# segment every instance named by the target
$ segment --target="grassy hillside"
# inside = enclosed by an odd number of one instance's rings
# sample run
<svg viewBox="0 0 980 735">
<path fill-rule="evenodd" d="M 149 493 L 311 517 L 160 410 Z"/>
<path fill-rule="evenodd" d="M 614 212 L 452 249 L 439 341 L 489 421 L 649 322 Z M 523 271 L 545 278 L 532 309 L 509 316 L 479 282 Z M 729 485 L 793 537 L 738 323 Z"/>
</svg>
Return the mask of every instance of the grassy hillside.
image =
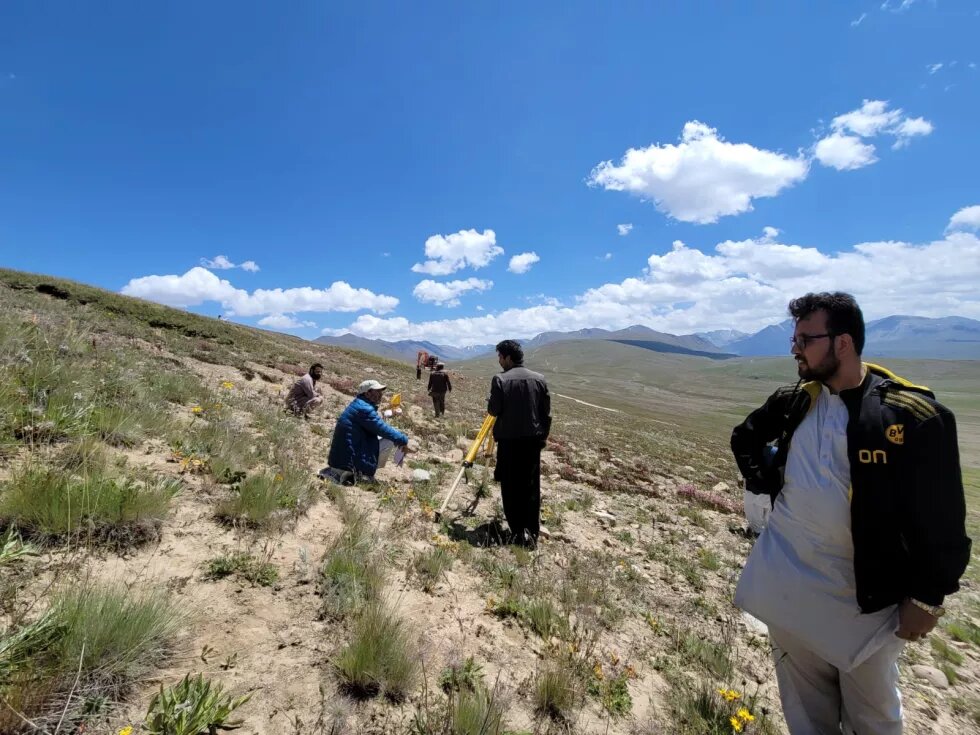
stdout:
<svg viewBox="0 0 980 735">
<path fill-rule="evenodd" d="M 608 344 L 547 345 L 528 359 L 549 374 L 556 395 L 554 433 L 543 456 L 544 519 L 552 534 L 534 553 L 500 543 L 501 510 L 487 459 L 481 458 L 440 523 L 433 515 L 482 419 L 492 359 L 456 371 L 446 419 L 436 420 L 411 366 L 174 310 L 58 279 L 0 270 L 0 733 L 45 733 L 200 732 L 241 719 L 243 733 L 612 733 L 731 733 L 733 716 L 748 733 L 783 732 L 765 637 L 754 631 L 730 604 L 734 581 L 752 543 L 742 533 L 740 497 L 726 443 L 730 424 L 781 380 L 776 361 L 725 363 Z M 970 588 L 954 599 L 942 634 L 909 648 L 903 678 L 911 732 L 968 730 L 980 721 L 977 682 L 980 602 Z M 382 468 L 378 485 L 342 488 L 317 481 L 336 416 L 365 377 L 376 377 L 403 395 L 404 413 L 393 418 L 417 449 L 403 466 Z M 323 412 L 304 422 L 280 410 L 288 385 L 315 360 L 326 365 Z M 966 432 L 977 430 L 967 367 L 928 366 L 951 393 L 962 392 Z M 908 674 L 909 663 L 929 663 L 943 668 L 953 686 L 939 691 Z"/>
</svg>

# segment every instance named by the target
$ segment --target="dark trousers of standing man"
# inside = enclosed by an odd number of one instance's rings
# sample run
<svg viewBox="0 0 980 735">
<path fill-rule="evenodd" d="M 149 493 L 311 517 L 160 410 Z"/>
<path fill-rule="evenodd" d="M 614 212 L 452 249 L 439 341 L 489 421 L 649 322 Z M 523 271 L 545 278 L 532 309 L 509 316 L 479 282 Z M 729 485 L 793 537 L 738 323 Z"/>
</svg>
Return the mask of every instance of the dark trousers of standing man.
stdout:
<svg viewBox="0 0 980 735">
<path fill-rule="evenodd" d="M 445 404 L 446 392 L 434 392 L 430 394 L 433 402 L 435 416 L 439 416 L 445 413 Z"/>
<path fill-rule="evenodd" d="M 540 458 L 543 442 L 538 436 L 518 439 L 503 439 L 498 441 L 497 460 L 494 476 L 500 483 L 503 508 L 508 525 L 516 540 L 535 543 L 539 535 L 540 523 Z"/>
</svg>

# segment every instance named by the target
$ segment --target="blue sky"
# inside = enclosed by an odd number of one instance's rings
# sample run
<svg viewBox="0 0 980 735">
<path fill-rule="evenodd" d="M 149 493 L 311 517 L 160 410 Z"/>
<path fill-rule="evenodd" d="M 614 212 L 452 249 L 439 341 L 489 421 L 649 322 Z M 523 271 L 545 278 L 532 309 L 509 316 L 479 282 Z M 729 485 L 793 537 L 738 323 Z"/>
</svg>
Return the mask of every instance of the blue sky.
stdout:
<svg viewBox="0 0 980 735">
<path fill-rule="evenodd" d="M 589 326 L 616 328 L 639 322 L 675 334 L 726 327 L 749 331 L 782 319 L 787 298 L 811 289 L 851 289 L 871 318 L 894 313 L 980 317 L 980 134 L 980 8 L 968 0 L 897 0 L 845 3 L 395 3 L 259 2 L 81 3 L 5 0 L 0 12 L 0 266 L 62 276 L 209 314 L 311 337 L 351 329 L 362 336 L 470 344 Z"/>
</svg>

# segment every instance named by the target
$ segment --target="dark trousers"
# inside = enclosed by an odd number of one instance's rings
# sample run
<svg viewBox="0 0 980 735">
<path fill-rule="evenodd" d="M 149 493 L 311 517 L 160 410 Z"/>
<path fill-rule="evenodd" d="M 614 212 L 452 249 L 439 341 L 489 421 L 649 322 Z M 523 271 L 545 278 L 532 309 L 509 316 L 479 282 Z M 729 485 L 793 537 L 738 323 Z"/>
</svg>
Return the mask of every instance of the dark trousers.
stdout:
<svg viewBox="0 0 980 735">
<path fill-rule="evenodd" d="M 446 393 L 442 393 L 432 392 L 431 396 L 433 403 L 435 415 L 439 416 L 445 413 L 445 403 Z"/>
<path fill-rule="evenodd" d="M 518 538 L 529 537 L 531 541 L 536 541 L 539 533 L 541 496 L 540 491 L 540 457 L 543 441 L 538 437 L 515 439 L 505 439 L 498 441 L 497 460 L 494 476 L 500 482 L 502 500 L 505 516 L 511 532 Z"/>
</svg>

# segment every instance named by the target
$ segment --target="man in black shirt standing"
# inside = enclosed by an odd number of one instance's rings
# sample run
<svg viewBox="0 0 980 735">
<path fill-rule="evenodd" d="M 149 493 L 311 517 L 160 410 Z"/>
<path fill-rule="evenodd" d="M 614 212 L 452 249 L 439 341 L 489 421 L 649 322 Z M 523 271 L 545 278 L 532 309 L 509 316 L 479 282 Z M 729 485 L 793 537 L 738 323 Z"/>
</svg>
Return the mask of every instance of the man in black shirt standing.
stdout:
<svg viewBox="0 0 980 735">
<path fill-rule="evenodd" d="M 534 547 L 540 530 L 540 454 L 545 445 L 551 427 L 550 398 L 546 381 L 542 375 L 523 367 L 523 351 L 519 343 L 513 340 L 505 340 L 496 345 L 498 361 L 503 371 L 493 377 L 488 400 L 488 413 L 496 418 L 493 430 L 493 436 L 498 445 L 496 466 L 494 476 L 500 483 L 504 511 L 514 543 Z"/>
<path fill-rule="evenodd" d="M 438 417 L 445 413 L 445 401 L 446 393 L 452 391 L 452 388 L 449 376 L 444 370 L 445 366 L 443 362 L 438 362 L 429 377 L 427 390 L 432 399 L 435 416 Z"/>
</svg>

